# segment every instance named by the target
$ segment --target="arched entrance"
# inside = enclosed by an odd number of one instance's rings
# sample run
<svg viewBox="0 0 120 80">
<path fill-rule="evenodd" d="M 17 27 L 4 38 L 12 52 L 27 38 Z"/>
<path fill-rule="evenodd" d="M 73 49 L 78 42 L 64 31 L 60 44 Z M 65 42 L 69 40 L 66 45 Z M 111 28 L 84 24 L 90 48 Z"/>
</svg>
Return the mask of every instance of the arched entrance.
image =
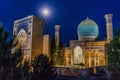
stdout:
<svg viewBox="0 0 120 80">
<path fill-rule="evenodd" d="M 76 46 L 73 51 L 73 64 L 78 64 L 83 63 L 83 51 L 81 47 L 80 46 Z"/>
<path fill-rule="evenodd" d="M 18 34 L 17 36 L 18 44 L 22 49 L 22 51 L 25 55 L 27 52 L 27 35 L 24 29 L 21 29 Z"/>
</svg>

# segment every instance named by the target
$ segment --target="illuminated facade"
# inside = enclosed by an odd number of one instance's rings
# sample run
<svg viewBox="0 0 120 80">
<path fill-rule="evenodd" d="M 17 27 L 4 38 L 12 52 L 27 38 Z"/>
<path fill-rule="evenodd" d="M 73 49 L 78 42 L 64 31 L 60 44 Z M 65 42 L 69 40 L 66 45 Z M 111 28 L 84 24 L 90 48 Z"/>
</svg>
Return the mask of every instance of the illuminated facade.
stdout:
<svg viewBox="0 0 120 80">
<path fill-rule="evenodd" d="M 97 41 L 96 38 L 98 37 L 99 33 L 98 24 L 97 26 L 96 22 L 88 18 L 84 20 L 79 24 L 77 29 L 78 33 L 78 40 L 71 40 L 70 43 L 70 47 L 67 47 L 65 51 L 65 57 L 66 66 L 73 66 L 71 67 L 78 65 L 78 66 L 82 64 L 83 67 L 85 68 L 92 67 L 103 66 L 107 65 L 107 57 L 105 52 L 105 48 L 104 47 L 107 42 L 108 42 L 107 40 L 101 41 Z M 107 35 L 108 35 L 107 38 L 112 39 L 113 35 L 112 32 L 112 14 L 106 14 L 105 17 L 106 21 Z M 109 25 L 108 23 L 109 20 Z"/>
<path fill-rule="evenodd" d="M 81 65 L 81 63 L 84 68 L 100 66 L 105 66 L 107 63 L 107 57 L 105 51 L 104 45 L 108 42 L 109 42 L 108 39 L 110 39 L 111 40 L 113 36 L 112 27 L 112 14 L 107 14 L 106 16 L 105 14 L 107 32 L 107 40 L 101 41 L 97 41 L 96 38 L 97 38 L 99 34 L 99 30 L 98 26 L 94 20 L 88 18 L 82 21 L 78 26 L 77 30 L 78 36 L 78 40 L 71 40 L 70 42 L 70 46 L 65 48 L 65 66 L 70 66 L 75 67 Z M 50 37 L 49 35 L 45 35 L 44 32 L 44 20 L 34 16 L 28 16 L 28 17 L 21 19 L 15 21 L 14 24 L 13 36 L 15 36 L 17 41 L 19 42 L 19 43 L 16 48 L 19 47 L 21 47 L 24 54 L 25 54 L 25 58 L 29 60 L 33 60 L 38 54 L 43 53 L 48 56 L 50 56 L 50 52 L 51 48 L 50 49 L 51 44 Z M 55 36 L 56 44 L 58 47 L 59 43 L 59 31 L 60 27 L 61 26 L 57 25 L 55 27 Z M 15 49 L 14 47 L 13 52 Z"/>
<path fill-rule="evenodd" d="M 17 41 L 18 41 L 18 43 L 17 47 L 21 47 L 24 54 L 28 61 L 29 60 L 33 60 L 35 57 L 36 56 L 41 53 L 50 54 L 48 53 L 50 52 L 48 48 L 45 53 L 45 49 L 44 51 L 43 47 L 44 46 L 49 48 L 50 44 L 49 46 L 50 43 L 48 43 L 49 39 L 50 39 L 49 36 L 44 35 L 44 20 L 39 18 L 35 16 L 30 16 L 14 21 L 14 25 L 13 36 L 15 36 Z M 45 44 L 46 43 L 48 44 Z"/>
<path fill-rule="evenodd" d="M 104 46 L 106 42 L 107 41 L 99 41 L 89 42 L 77 40 L 72 40 L 71 42 L 70 40 L 71 55 L 71 63 L 67 65 L 78 65 L 82 63 L 83 65 L 84 63 L 84 67 L 90 67 L 101 66 L 105 66 L 106 63 L 105 58 L 105 51 Z"/>
</svg>

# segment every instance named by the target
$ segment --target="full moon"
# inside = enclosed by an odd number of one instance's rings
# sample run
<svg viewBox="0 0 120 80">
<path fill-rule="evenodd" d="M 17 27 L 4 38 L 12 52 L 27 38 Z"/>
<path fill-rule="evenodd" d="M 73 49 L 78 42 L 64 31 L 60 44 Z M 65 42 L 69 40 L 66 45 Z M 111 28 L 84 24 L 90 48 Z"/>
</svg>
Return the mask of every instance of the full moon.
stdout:
<svg viewBox="0 0 120 80">
<path fill-rule="evenodd" d="M 49 9 L 48 8 L 44 8 L 42 9 L 42 13 L 44 16 L 48 16 L 50 13 Z"/>
</svg>

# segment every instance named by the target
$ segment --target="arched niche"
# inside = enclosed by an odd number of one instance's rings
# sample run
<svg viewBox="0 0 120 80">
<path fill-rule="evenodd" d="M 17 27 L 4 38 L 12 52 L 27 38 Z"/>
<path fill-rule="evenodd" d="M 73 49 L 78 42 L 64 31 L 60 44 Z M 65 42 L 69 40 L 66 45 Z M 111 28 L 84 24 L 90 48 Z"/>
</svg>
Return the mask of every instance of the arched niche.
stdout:
<svg viewBox="0 0 120 80">
<path fill-rule="evenodd" d="M 20 46 L 24 55 L 22 62 L 23 64 L 24 62 L 27 58 L 27 34 L 25 30 L 23 29 L 22 29 L 18 32 L 17 37 L 18 43 Z"/>
<path fill-rule="evenodd" d="M 75 46 L 73 50 L 73 64 L 78 64 L 83 63 L 83 51 L 81 47 L 79 46 Z"/>
<path fill-rule="evenodd" d="M 26 41 L 27 39 L 27 35 L 24 29 L 21 29 L 18 34 L 17 37 L 19 43 L 22 44 L 28 42 Z"/>
<path fill-rule="evenodd" d="M 18 34 L 17 36 L 18 44 L 19 44 L 21 48 L 23 53 L 26 54 L 27 54 L 27 35 L 24 29 L 21 29 Z"/>
<path fill-rule="evenodd" d="M 105 55 L 102 51 L 100 54 L 100 65 L 103 66 L 105 65 Z"/>
</svg>

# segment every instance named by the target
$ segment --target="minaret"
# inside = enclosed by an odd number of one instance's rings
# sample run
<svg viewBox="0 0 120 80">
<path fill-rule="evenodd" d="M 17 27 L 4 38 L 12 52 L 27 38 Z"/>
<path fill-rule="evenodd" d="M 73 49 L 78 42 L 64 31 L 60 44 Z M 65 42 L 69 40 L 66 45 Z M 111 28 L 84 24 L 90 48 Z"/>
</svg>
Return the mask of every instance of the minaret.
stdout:
<svg viewBox="0 0 120 80">
<path fill-rule="evenodd" d="M 105 15 L 106 23 L 107 35 L 107 40 L 108 42 L 112 40 L 113 38 L 113 32 L 112 23 L 112 19 L 113 15 L 111 14 L 107 14 Z"/>
<path fill-rule="evenodd" d="M 55 25 L 55 43 L 58 48 L 59 45 L 59 33 L 60 25 Z"/>
</svg>

